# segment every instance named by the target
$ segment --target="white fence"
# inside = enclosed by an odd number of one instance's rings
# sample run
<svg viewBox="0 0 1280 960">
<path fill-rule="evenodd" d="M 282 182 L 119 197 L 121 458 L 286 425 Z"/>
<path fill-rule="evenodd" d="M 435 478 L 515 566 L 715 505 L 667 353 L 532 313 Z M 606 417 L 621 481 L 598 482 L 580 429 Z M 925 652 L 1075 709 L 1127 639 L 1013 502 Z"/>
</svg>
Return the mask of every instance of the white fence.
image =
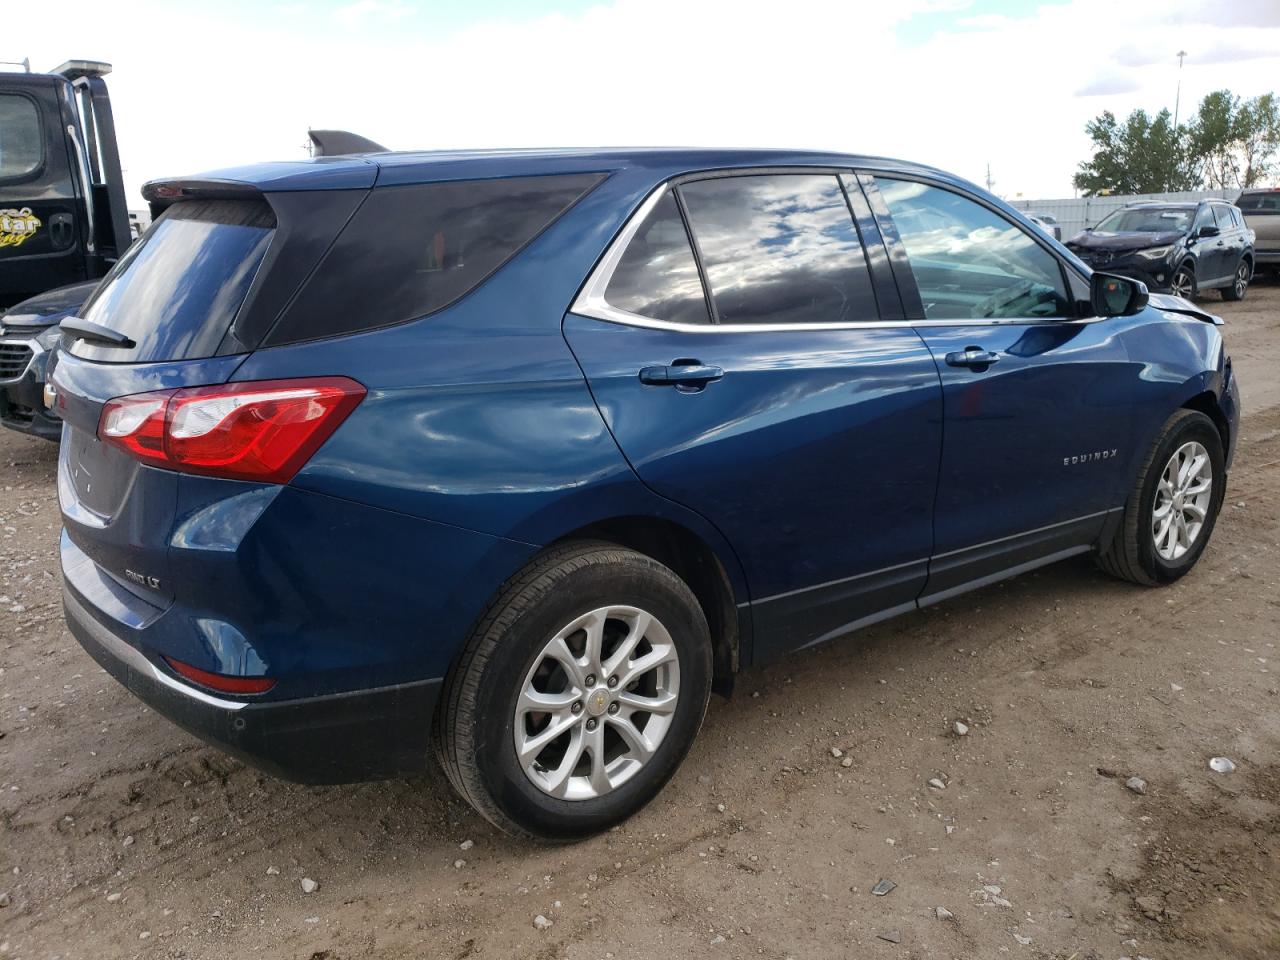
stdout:
<svg viewBox="0 0 1280 960">
<path fill-rule="evenodd" d="M 1108 196 L 1066 199 L 1032 200 L 1009 200 L 1012 206 L 1024 212 L 1041 213 L 1053 216 L 1062 227 L 1062 240 L 1067 240 L 1088 226 L 1093 226 L 1111 211 L 1132 202 L 1145 200 L 1164 201 L 1196 201 L 1208 198 L 1218 198 L 1234 200 L 1240 191 L 1236 189 L 1138 195 Z"/>
</svg>

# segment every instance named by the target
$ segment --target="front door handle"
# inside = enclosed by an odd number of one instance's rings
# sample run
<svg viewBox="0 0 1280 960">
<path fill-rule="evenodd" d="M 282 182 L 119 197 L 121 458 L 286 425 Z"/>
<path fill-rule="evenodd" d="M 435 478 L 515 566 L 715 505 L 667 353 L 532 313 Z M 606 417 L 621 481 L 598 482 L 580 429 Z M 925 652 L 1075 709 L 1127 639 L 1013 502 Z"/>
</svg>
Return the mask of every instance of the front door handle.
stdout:
<svg viewBox="0 0 1280 960">
<path fill-rule="evenodd" d="M 723 368 L 694 362 L 692 363 L 645 367 L 640 370 L 639 378 L 642 383 L 650 385 L 669 385 L 679 387 L 701 388 L 710 382 L 721 379 L 724 375 Z"/>
<path fill-rule="evenodd" d="M 975 368 L 985 368 L 999 361 L 1000 355 L 977 346 L 967 346 L 963 351 L 953 352 L 945 354 L 945 362 L 951 366 Z"/>
</svg>

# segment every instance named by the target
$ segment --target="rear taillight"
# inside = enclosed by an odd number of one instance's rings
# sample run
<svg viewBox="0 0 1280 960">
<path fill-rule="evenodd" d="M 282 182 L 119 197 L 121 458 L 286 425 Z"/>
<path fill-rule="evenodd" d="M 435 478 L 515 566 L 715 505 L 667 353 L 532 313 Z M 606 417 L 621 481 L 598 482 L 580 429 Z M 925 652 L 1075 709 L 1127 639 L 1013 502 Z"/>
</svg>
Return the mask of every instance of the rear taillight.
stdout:
<svg viewBox="0 0 1280 960">
<path fill-rule="evenodd" d="M 124 450 L 143 463 L 176 471 L 263 482 L 287 483 L 365 397 L 365 387 L 343 376 L 304 379 L 246 382 L 139 394 L 111 400 L 104 405 L 98 431 L 99 439 Z"/>
</svg>

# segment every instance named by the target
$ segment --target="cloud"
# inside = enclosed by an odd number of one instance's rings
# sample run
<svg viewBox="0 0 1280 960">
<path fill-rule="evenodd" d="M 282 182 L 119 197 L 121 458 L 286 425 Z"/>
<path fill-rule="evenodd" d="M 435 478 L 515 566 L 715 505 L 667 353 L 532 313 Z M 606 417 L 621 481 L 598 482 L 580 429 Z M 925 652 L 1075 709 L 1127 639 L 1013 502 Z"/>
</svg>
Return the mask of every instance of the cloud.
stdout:
<svg viewBox="0 0 1280 960">
<path fill-rule="evenodd" d="M 1075 97 L 1082 97 L 1108 96 L 1131 93 L 1141 89 L 1141 85 L 1130 75 L 1112 72 L 1099 76 L 1075 91 Z"/>
<path fill-rule="evenodd" d="M 414 10 L 401 0 L 357 0 L 333 10 L 332 17 L 338 24 L 348 29 L 360 27 L 372 20 L 399 20 L 413 14 Z"/>
<path fill-rule="evenodd" d="M 1029 7 L 1024 14 L 959 26 L 969 7 L 955 0 L 896 0 L 891 4 L 812 0 L 603 0 L 575 13 L 489 15 L 461 29 L 442 25 L 426 5 L 388 0 L 354 0 L 307 15 L 269 3 L 250 9 L 175 0 L 118 0 L 106 14 L 99 0 L 60 0 L 59 5 L 15 3 L 5 9 L 6 33 L 26 37 L 33 62 L 45 69 L 73 55 L 107 59 L 130 203 L 139 205 L 142 181 L 268 159 L 303 159 L 306 128 L 347 128 L 395 148 L 636 145 L 792 146 L 896 156 L 936 165 L 979 181 L 990 163 L 1001 190 L 1027 196 L 1070 195 L 1070 176 L 1090 147 L 1083 125 L 1104 107 L 1122 115 L 1141 105 L 1151 113 L 1174 103 L 1179 48 L 1190 52 L 1182 77 L 1183 107 L 1224 86 L 1245 97 L 1276 89 L 1280 55 L 1273 31 L 1175 21 L 1168 11 L 1194 11 L 1199 0 L 1080 0 Z M 1201 63 L 1201 54 L 1270 45 L 1277 55 Z M 915 16 L 929 19 L 929 33 L 905 43 L 898 34 Z M 140 42 L 156 22 L 183 43 Z M 866 77 L 890 79 L 891 96 Z"/>
</svg>

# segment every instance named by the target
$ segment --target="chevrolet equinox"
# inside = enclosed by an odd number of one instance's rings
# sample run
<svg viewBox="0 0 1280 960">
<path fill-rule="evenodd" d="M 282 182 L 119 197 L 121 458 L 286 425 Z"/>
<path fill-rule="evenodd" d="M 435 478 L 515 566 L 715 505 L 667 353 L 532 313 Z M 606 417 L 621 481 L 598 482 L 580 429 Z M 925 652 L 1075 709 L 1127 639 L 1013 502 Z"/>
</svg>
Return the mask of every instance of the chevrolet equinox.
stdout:
<svg viewBox="0 0 1280 960">
<path fill-rule="evenodd" d="M 1133 280 L 1095 272 L 1005 204 L 953 175 L 900 161 L 806 152 L 657 150 L 376 153 L 251 166 L 146 186 L 157 219 L 62 330 L 50 393 L 65 426 L 58 475 L 67 624 L 82 645 L 115 678 L 177 724 L 268 771 L 304 782 L 341 782 L 414 773 L 436 756 L 456 790 L 499 828 L 538 839 L 582 837 L 620 821 L 656 795 L 688 751 L 713 690 L 727 692 L 736 671 L 1063 558 L 1093 552 L 1106 572 L 1148 587 L 1176 580 L 1197 562 L 1213 531 L 1237 437 L 1238 391 L 1215 317 Z"/>
</svg>

